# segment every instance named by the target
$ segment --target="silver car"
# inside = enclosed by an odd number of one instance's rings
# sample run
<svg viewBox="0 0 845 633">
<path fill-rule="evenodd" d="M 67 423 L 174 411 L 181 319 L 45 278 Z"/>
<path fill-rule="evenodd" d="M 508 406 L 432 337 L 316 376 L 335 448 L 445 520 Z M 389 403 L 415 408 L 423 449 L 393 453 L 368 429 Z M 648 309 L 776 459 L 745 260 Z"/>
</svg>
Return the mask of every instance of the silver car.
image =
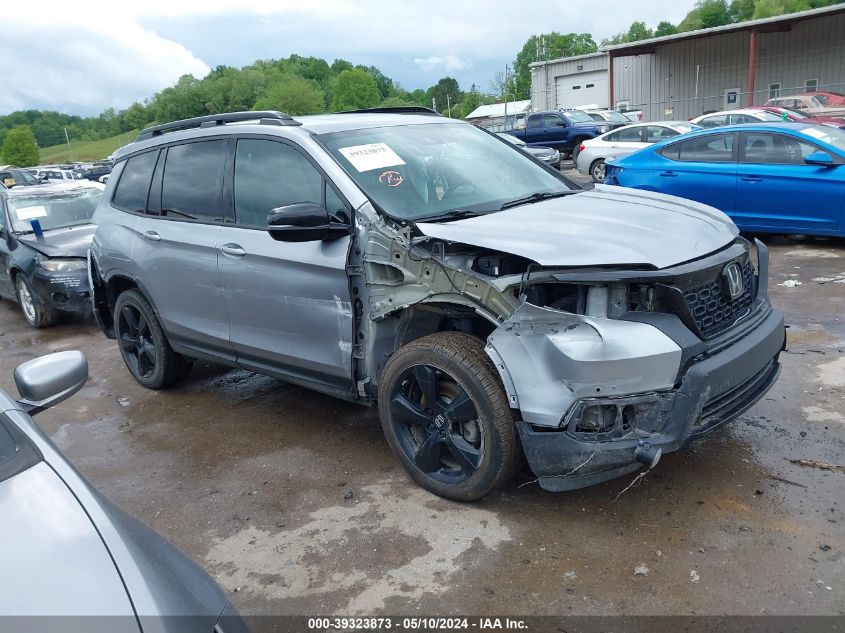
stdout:
<svg viewBox="0 0 845 633">
<path fill-rule="evenodd" d="M 670 137 L 686 133 L 696 129 L 701 129 L 699 125 L 678 121 L 666 121 L 654 123 L 640 123 L 631 125 L 611 131 L 595 138 L 583 141 L 576 159 L 576 167 L 580 173 L 591 176 L 594 182 L 600 183 L 604 181 L 605 169 L 605 162 L 613 158 L 617 158 L 628 154 Z"/>
<path fill-rule="evenodd" d="M 205 359 L 258 372 L 378 409 L 389 446 L 413 480 L 439 495 L 465 501 L 481 498 L 511 477 L 523 453 L 544 489 L 568 491 L 654 465 L 662 451 L 674 451 L 738 415 L 764 394 L 776 380 L 785 333 L 782 316 L 771 308 L 767 294 L 767 250 L 758 243 L 755 256 L 730 219 L 714 208 L 670 196 L 601 185 L 588 192 L 485 131 L 421 108 L 398 108 L 294 118 L 273 111 L 208 116 L 149 128 L 116 154 L 116 166 L 94 220 L 98 223 L 89 258 L 96 317 L 138 383 L 154 390 L 174 385 L 187 376 L 193 359 Z"/>
<path fill-rule="evenodd" d="M 85 384 L 88 374 L 87 360 L 80 351 L 65 351 L 38 358 L 18 366 L 14 376 L 21 398 L 16 401 L 0 388 L 0 541 L 3 545 L 0 569 L 0 620 L 9 631 L 126 632 L 244 633 L 249 630 L 223 592 L 209 576 L 166 541 L 104 498 L 64 457 L 30 417 L 72 396 Z"/>
</svg>

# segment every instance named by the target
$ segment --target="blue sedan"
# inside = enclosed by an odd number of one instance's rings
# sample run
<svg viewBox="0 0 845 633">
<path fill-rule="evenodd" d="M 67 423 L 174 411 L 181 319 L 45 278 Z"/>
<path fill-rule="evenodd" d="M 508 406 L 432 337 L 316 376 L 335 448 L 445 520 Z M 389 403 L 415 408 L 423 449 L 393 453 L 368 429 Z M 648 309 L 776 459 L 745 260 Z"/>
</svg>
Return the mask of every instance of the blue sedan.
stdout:
<svg viewBox="0 0 845 633">
<path fill-rule="evenodd" d="M 655 145 L 608 163 L 605 183 L 675 195 L 713 206 L 728 214 L 742 231 L 845 236 L 845 131 L 834 127 L 787 122 L 727 126 L 689 133 Z"/>
</svg>

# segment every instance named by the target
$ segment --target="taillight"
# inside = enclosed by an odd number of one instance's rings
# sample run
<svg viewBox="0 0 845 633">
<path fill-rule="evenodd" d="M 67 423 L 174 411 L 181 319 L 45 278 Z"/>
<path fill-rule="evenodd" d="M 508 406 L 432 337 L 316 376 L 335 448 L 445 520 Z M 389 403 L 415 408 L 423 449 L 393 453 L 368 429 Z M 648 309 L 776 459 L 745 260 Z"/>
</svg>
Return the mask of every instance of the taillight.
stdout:
<svg viewBox="0 0 845 633">
<path fill-rule="evenodd" d="M 585 149 L 585 145 L 583 144 L 582 143 L 579 147 L 579 152 L 583 152 Z"/>
</svg>

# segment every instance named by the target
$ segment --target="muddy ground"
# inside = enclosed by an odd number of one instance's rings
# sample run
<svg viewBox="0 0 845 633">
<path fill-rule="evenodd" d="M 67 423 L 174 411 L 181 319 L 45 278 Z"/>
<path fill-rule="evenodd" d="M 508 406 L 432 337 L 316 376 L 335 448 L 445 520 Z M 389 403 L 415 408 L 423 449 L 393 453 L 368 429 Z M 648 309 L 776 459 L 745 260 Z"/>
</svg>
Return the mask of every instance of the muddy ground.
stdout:
<svg viewBox="0 0 845 633">
<path fill-rule="evenodd" d="M 770 238 L 772 265 L 771 293 L 774 305 L 785 313 L 790 329 L 781 378 L 767 397 L 739 419 L 698 444 L 664 458 L 646 478 L 615 501 L 632 476 L 573 493 L 546 493 L 524 476 L 478 504 L 462 505 L 441 500 L 413 485 L 388 452 L 375 412 L 247 372 L 198 364 L 185 386 L 165 392 L 146 391 L 129 378 L 113 341 L 104 338 L 92 322 L 80 319 L 41 332 L 28 328 L 12 302 L 0 301 L 0 384 L 10 391 L 14 366 L 43 353 L 80 348 L 89 356 L 91 378 L 82 392 L 37 420 L 67 455 L 106 495 L 184 550 L 214 576 L 246 614 L 748 614 L 845 614 L 845 474 L 792 464 L 790 458 L 845 464 L 845 240 Z M 639 565 L 647 567 L 649 575 L 634 575 Z"/>
</svg>

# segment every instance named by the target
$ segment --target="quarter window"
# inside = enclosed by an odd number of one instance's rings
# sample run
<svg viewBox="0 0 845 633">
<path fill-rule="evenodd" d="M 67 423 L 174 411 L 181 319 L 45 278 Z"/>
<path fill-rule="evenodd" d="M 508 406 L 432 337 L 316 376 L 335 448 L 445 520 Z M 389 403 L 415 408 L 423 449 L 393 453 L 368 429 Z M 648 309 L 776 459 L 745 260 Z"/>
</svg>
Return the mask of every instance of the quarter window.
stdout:
<svg viewBox="0 0 845 633">
<path fill-rule="evenodd" d="M 151 178 L 158 154 L 158 149 L 134 156 L 128 159 L 118 182 L 113 199 L 114 206 L 127 211 L 138 212 L 144 212 Z"/>
<path fill-rule="evenodd" d="M 265 229 L 268 212 L 276 207 L 305 202 L 323 204 L 323 178 L 316 169 L 299 151 L 284 143 L 258 139 L 240 139 L 237 145 L 235 164 L 235 208 L 238 225 Z M 332 206 L 337 206 L 340 200 L 330 200 Z"/>
<path fill-rule="evenodd" d="M 718 134 L 697 137 L 671 144 L 661 150 L 660 154 L 669 159 L 687 162 L 733 162 L 733 134 Z"/>
<path fill-rule="evenodd" d="M 225 214 L 223 209 L 222 190 L 227 144 L 225 140 L 212 140 L 172 146 L 168 149 L 162 181 L 161 216 L 222 222 Z"/>
</svg>

